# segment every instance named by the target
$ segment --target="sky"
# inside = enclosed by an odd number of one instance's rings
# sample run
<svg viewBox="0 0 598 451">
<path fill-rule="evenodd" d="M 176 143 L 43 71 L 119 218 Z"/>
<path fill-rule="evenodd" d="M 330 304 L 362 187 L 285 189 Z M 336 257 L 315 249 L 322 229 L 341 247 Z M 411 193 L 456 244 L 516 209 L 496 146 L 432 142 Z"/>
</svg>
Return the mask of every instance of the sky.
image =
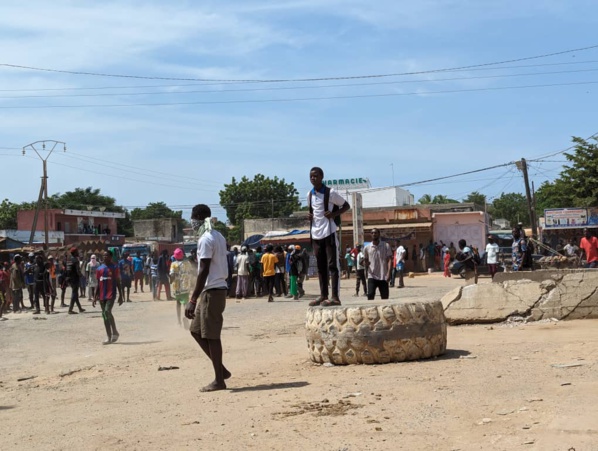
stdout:
<svg viewBox="0 0 598 451">
<path fill-rule="evenodd" d="M 26 145 L 43 139 L 66 142 L 66 153 L 60 145 L 48 158 L 49 194 L 92 186 L 129 209 L 161 201 L 188 216 L 194 203 L 211 204 L 214 216 L 225 217 L 217 193 L 232 179 L 259 173 L 293 182 L 305 202 L 311 166 L 322 166 L 326 179 L 368 177 L 374 187 L 404 185 L 499 165 L 526 157 L 535 187 L 558 176 L 565 160 L 562 154 L 548 156 L 571 146 L 571 136 L 589 137 L 598 131 L 595 109 L 598 91 L 598 47 L 568 52 L 598 45 L 595 30 L 598 3 L 590 0 L 418 0 L 334 0 L 82 1 L 2 0 L 0 6 L 0 198 L 18 202 L 37 199 L 43 163 Z M 491 201 L 503 192 L 524 192 L 523 179 L 513 164 L 486 171 L 407 187 L 417 200 L 424 194 L 441 194 L 461 201 L 471 191 L 481 191 Z M 345 78 L 387 74 L 383 77 Z M 15 66 L 54 70 L 44 71 Z"/>
</svg>

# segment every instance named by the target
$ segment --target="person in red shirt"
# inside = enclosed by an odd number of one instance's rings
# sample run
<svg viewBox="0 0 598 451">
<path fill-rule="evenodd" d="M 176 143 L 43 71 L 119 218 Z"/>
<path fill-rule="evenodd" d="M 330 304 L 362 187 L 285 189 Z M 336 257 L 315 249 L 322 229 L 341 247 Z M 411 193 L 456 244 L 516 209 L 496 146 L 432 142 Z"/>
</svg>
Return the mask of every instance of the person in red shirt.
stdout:
<svg viewBox="0 0 598 451">
<path fill-rule="evenodd" d="M 120 306 L 123 302 L 123 296 L 118 264 L 112 262 L 112 253 L 106 250 L 103 255 L 103 264 L 99 266 L 96 272 L 96 277 L 98 282 L 93 303 L 93 308 L 99 299 L 105 327 L 108 339 L 102 343 L 105 345 L 116 342 L 119 337 L 112 311 L 118 292 L 118 303 Z"/>
<path fill-rule="evenodd" d="M 582 257 L 584 253 L 586 261 L 585 268 L 594 268 L 598 267 L 598 238 L 597 238 L 591 234 L 589 228 L 583 228 L 584 236 L 580 242 L 580 248 L 582 251 Z"/>
</svg>

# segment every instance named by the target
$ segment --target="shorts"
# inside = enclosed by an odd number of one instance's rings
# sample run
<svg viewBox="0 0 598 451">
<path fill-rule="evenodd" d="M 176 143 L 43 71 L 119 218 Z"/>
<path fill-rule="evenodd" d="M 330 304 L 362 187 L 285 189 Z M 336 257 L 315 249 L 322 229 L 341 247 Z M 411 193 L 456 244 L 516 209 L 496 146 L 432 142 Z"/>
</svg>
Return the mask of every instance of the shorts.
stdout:
<svg viewBox="0 0 598 451">
<path fill-rule="evenodd" d="M 128 279 L 122 278 L 121 281 L 122 288 L 131 288 L 131 279 L 127 278 Z"/>
<path fill-rule="evenodd" d="M 227 289 L 209 289 L 202 292 L 195 310 L 195 317 L 192 322 L 189 330 L 193 333 L 199 334 L 204 339 L 211 339 L 216 340 L 220 339 L 223 323 L 223 313 L 226 305 Z"/>
</svg>

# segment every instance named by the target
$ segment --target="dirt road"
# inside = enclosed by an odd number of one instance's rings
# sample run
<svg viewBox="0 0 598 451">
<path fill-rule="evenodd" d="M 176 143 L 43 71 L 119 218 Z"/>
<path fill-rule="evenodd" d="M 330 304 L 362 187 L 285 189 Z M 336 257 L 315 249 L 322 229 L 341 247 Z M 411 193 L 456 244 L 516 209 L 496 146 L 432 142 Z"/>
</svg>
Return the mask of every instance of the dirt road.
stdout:
<svg viewBox="0 0 598 451">
<path fill-rule="evenodd" d="M 155 449 L 360 450 L 511 450 L 598 450 L 598 320 L 525 324 L 478 325 L 449 328 L 447 355 L 426 361 L 382 365 L 334 367 L 314 365 L 308 360 L 303 325 L 307 301 L 282 301 L 268 304 L 264 299 L 228 300 L 223 337 L 226 364 L 233 374 L 227 391 L 204 394 L 198 390 L 212 379 L 211 366 L 187 332 L 177 326 L 173 302 L 152 302 L 148 295 L 132 295 L 133 302 L 113 309 L 121 335 L 119 343 L 103 347 L 104 331 L 99 310 L 83 304 L 89 311 L 80 315 L 10 315 L 1 324 L 0 397 L 0 449 L 86 450 L 103 449 L 151 450 Z M 407 289 L 390 289 L 393 302 L 435 299 L 463 282 L 433 274 L 406 280 Z M 366 298 L 352 298 L 354 280 L 342 282 L 344 304 L 367 304 Z M 307 292 L 315 295 L 316 281 L 307 282 Z M 159 367 L 179 366 L 178 370 L 158 371 Z M 555 364 L 576 365 L 557 368 Z"/>
</svg>

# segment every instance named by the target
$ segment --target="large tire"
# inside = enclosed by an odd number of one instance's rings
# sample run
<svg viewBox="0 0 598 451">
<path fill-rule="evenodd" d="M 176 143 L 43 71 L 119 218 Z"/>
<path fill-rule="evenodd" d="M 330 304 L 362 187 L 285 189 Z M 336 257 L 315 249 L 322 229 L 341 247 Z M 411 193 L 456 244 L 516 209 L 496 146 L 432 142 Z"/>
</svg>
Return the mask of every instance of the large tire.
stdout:
<svg viewBox="0 0 598 451">
<path fill-rule="evenodd" d="M 331 363 L 339 365 L 350 364 L 370 364 L 396 362 L 421 359 L 441 355 L 446 351 L 447 329 L 442 303 L 438 301 L 389 304 L 376 306 L 336 307 L 309 307 L 306 316 L 306 335 L 311 361 L 318 363 Z"/>
</svg>

